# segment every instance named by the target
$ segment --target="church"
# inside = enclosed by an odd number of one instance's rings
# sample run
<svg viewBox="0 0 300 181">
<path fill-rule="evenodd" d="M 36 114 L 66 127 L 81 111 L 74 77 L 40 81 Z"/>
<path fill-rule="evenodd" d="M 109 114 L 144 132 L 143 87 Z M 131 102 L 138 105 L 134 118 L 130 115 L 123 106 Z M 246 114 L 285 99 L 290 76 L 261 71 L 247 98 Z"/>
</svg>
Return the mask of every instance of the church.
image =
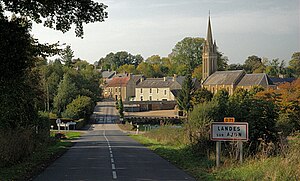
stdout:
<svg viewBox="0 0 300 181">
<path fill-rule="evenodd" d="M 214 94 L 219 90 L 224 89 L 228 91 L 231 96 L 236 88 L 241 88 L 249 90 L 255 86 L 261 86 L 267 89 L 272 88 L 276 88 L 276 87 L 266 73 L 262 73 L 248 74 L 243 70 L 223 71 L 217 71 L 217 46 L 215 41 L 213 41 L 212 34 L 211 24 L 209 15 L 208 24 L 207 36 L 203 46 L 202 57 L 202 87 L 205 88 Z"/>
</svg>

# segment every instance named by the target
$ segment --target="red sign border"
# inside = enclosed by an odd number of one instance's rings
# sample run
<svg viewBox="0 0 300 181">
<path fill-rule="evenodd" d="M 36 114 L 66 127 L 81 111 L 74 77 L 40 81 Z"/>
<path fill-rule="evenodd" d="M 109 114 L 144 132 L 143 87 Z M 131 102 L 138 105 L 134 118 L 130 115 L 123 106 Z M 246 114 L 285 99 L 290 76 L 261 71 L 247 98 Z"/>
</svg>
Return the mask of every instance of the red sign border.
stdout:
<svg viewBox="0 0 300 181">
<path fill-rule="evenodd" d="M 210 132 L 211 133 L 210 136 L 211 140 L 214 141 L 247 141 L 249 140 L 248 129 L 248 122 L 212 122 L 210 128 L 211 129 Z M 214 124 L 223 125 L 246 125 L 246 139 L 238 139 L 234 138 L 236 139 L 226 138 L 214 138 L 212 137 L 213 133 L 213 128 L 212 130 L 213 125 L 216 125 Z"/>
</svg>

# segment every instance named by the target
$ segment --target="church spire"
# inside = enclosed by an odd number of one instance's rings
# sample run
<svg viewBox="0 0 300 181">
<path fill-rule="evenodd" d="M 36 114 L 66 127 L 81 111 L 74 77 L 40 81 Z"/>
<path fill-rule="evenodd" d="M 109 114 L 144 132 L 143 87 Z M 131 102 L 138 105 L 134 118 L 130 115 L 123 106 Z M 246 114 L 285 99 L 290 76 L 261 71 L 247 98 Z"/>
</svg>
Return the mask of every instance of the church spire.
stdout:
<svg viewBox="0 0 300 181">
<path fill-rule="evenodd" d="M 213 44 L 212 33 L 211 29 L 210 16 L 210 12 L 209 12 L 208 27 L 207 33 L 207 37 L 206 40 L 209 45 L 212 45 Z"/>
<path fill-rule="evenodd" d="M 209 11 L 208 26 L 207 33 L 207 37 L 204 44 L 202 54 L 202 81 L 205 81 L 207 77 L 208 77 L 212 74 L 217 71 L 217 46 L 215 41 L 213 41 L 212 34 L 210 18 L 210 13 Z"/>
</svg>

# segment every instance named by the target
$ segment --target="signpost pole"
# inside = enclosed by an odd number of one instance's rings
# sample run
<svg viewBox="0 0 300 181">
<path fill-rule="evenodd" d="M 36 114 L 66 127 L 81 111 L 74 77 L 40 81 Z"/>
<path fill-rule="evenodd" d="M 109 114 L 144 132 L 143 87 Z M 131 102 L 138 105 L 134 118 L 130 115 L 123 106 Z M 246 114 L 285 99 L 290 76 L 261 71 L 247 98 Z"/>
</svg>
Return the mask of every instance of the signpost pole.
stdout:
<svg viewBox="0 0 300 181">
<path fill-rule="evenodd" d="M 243 162 L 243 142 L 241 141 L 239 141 L 238 145 L 239 143 L 239 154 L 240 164 L 244 163 Z"/>
<path fill-rule="evenodd" d="M 220 159 L 221 147 L 221 143 L 222 142 L 218 141 L 216 143 L 216 167 L 219 167 L 220 163 Z"/>
</svg>

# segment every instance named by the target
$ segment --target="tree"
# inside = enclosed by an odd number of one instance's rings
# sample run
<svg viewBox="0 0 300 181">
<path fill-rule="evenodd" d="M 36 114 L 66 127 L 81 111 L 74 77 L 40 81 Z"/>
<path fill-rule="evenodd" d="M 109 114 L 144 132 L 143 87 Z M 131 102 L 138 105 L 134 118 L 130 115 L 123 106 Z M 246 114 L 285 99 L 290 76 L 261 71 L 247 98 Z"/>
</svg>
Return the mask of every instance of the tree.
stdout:
<svg viewBox="0 0 300 181">
<path fill-rule="evenodd" d="M 280 75 L 284 75 L 285 73 L 285 63 L 283 59 L 280 63 L 279 59 L 273 59 L 272 61 L 268 61 L 268 64 L 267 64 L 265 72 L 270 76 L 273 77 L 279 77 Z"/>
<path fill-rule="evenodd" d="M 175 45 L 175 46 L 172 50 L 171 54 L 169 56 L 171 59 L 172 63 L 176 65 L 176 66 L 181 65 L 185 65 L 185 69 L 187 69 L 186 74 L 191 73 L 193 69 L 201 64 L 202 64 L 202 45 L 205 41 L 204 38 L 196 38 L 186 37 Z"/>
<path fill-rule="evenodd" d="M 120 99 L 118 101 L 118 110 L 120 117 L 120 118 L 124 118 L 124 108 L 122 98 L 120 95 Z"/>
<path fill-rule="evenodd" d="M 72 60 L 74 56 L 73 53 L 74 55 L 74 51 L 72 51 L 71 46 L 68 45 L 62 52 L 62 53 L 61 57 L 63 62 L 64 62 L 67 67 L 71 67 L 72 63 Z"/>
<path fill-rule="evenodd" d="M 144 62 L 140 63 L 137 67 L 137 71 L 142 74 L 146 77 L 154 77 L 154 70 L 151 64 L 150 64 L 146 62 Z"/>
<path fill-rule="evenodd" d="M 62 115 L 65 117 L 74 119 L 78 119 L 87 117 L 93 110 L 93 102 L 90 97 L 84 96 L 78 96 L 77 98 L 73 100 L 70 104 L 67 105 L 66 109 L 63 113 Z"/>
<path fill-rule="evenodd" d="M 227 70 L 243 70 L 243 65 L 239 64 L 230 64 L 227 66 Z"/>
<path fill-rule="evenodd" d="M 187 74 L 185 78 L 182 85 L 182 89 L 179 92 L 179 94 L 177 98 L 177 102 L 180 110 L 184 110 L 187 114 L 189 111 L 192 107 L 191 98 L 192 100 L 192 94 L 194 87 L 194 83 L 193 85 L 192 79 L 190 74 Z"/>
<path fill-rule="evenodd" d="M 228 106 L 229 94 L 227 90 L 223 89 L 221 89 L 215 94 L 212 100 L 214 103 L 215 101 L 216 106 L 214 110 L 214 114 L 213 119 L 218 122 L 223 121 L 223 118 L 227 116 L 228 116 Z"/>
<path fill-rule="evenodd" d="M 72 102 L 72 100 L 76 98 L 77 93 L 77 89 L 76 88 L 75 83 L 72 82 L 69 74 L 64 74 L 63 80 L 60 83 L 58 87 L 58 92 L 56 96 L 54 98 L 54 107 L 59 115 L 65 110 L 67 105 Z"/>
<path fill-rule="evenodd" d="M 100 58 L 99 62 L 98 62 L 100 67 L 101 67 L 105 70 L 111 69 L 112 70 L 116 70 L 121 66 L 126 64 L 130 65 L 134 65 L 136 67 L 143 61 L 143 57 L 140 55 L 133 55 L 125 51 L 119 51 L 121 52 L 113 53 L 112 52 L 108 54 L 103 58 Z"/>
<path fill-rule="evenodd" d="M 213 99 L 213 94 L 211 92 L 204 88 L 201 88 L 197 90 L 193 93 L 192 99 L 192 103 L 194 106 L 199 104 L 202 103 L 211 101 L 212 97 Z"/>
<path fill-rule="evenodd" d="M 67 32 L 71 29 L 71 25 L 75 25 L 75 30 L 76 36 L 81 37 L 83 36 L 83 24 L 85 23 L 102 22 L 107 16 L 107 12 L 104 10 L 108 7 L 101 3 L 95 2 L 91 0 L 87 0 L 83 1 L 79 0 L 67 1 L 69 0 L 55 1 L 40 1 L 36 0 L 28 2 L 21 1 L 7 0 L 1 0 L 1 5 L 3 2 L 3 8 L 0 4 L 0 14 L 4 9 L 13 13 L 30 18 L 37 23 L 44 23 L 44 26 L 58 30 L 63 32 Z"/>
<path fill-rule="evenodd" d="M 227 69 L 228 65 L 228 58 L 227 56 L 223 56 L 223 53 L 219 52 L 217 52 L 217 70 L 219 71 L 223 71 Z"/>
<path fill-rule="evenodd" d="M 244 64 L 243 65 L 244 70 L 248 73 L 252 73 L 257 69 L 258 69 L 262 66 L 264 66 L 262 62 L 262 59 L 254 55 L 253 55 L 251 56 L 250 56 L 246 59 Z"/>
<path fill-rule="evenodd" d="M 135 73 L 136 71 L 136 69 L 134 65 L 130 65 L 126 64 L 121 66 L 117 69 L 117 72 L 122 73 Z"/>
<path fill-rule="evenodd" d="M 293 72 L 293 76 L 299 78 L 300 76 L 300 52 L 297 52 L 293 53 L 293 54 L 289 63 L 289 67 L 292 71 Z"/>
</svg>

